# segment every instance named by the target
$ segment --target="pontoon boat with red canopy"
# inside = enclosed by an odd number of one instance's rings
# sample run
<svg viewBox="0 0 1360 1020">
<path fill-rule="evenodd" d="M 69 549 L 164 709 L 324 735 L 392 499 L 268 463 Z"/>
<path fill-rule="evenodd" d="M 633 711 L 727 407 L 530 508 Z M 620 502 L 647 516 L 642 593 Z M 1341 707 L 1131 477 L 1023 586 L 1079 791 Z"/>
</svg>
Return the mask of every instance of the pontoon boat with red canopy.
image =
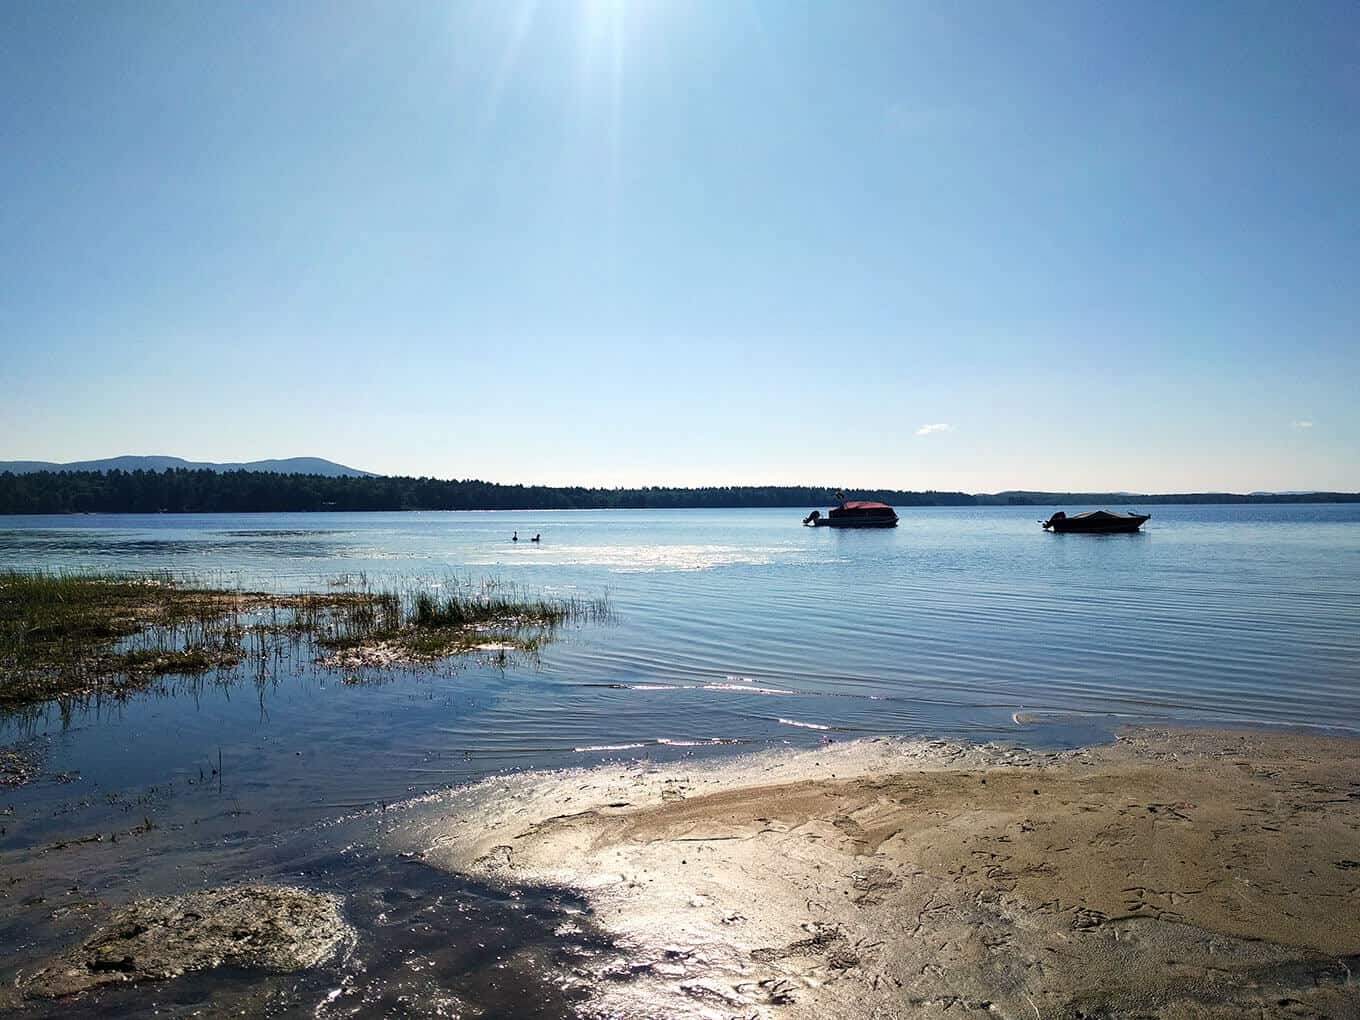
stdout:
<svg viewBox="0 0 1360 1020">
<path fill-rule="evenodd" d="M 843 528 L 885 528 L 896 527 L 899 519 L 893 508 L 881 502 L 844 500 L 824 516 L 817 510 L 812 511 L 802 522 L 808 526 L 825 526 Z"/>
</svg>

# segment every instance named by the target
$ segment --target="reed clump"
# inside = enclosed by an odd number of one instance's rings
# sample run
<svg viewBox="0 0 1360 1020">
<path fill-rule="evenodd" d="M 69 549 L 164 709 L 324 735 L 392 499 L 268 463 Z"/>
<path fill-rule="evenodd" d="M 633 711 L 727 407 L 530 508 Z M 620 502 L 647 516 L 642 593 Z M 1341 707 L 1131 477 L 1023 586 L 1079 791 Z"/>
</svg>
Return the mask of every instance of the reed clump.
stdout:
<svg viewBox="0 0 1360 1020">
<path fill-rule="evenodd" d="M 469 582 L 447 581 L 437 586 L 375 593 L 375 607 L 381 609 L 372 620 L 350 613 L 339 620 L 340 626 L 317 639 L 333 653 L 321 661 L 345 667 L 395 665 L 429 661 L 470 651 L 507 651 L 536 652 L 565 623 L 605 620 L 611 613 L 607 599 L 547 598 L 495 583 L 475 587 Z"/>
<path fill-rule="evenodd" d="M 249 656 L 259 658 L 263 675 L 267 657 L 279 654 L 275 637 L 314 648 L 320 665 L 339 668 L 410 665 L 477 650 L 535 652 L 565 623 L 606 618 L 610 611 L 605 599 L 545 598 L 493 583 L 478 586 L 458 580 L 401 589 L 270 594 L 184 584 L 169 574 L 131 575 L 89 573 L 0 571 L 0 711 L 98 693 L 125 694 L 163 676 L 193 676 L 232 669 Z"/>
</svg>

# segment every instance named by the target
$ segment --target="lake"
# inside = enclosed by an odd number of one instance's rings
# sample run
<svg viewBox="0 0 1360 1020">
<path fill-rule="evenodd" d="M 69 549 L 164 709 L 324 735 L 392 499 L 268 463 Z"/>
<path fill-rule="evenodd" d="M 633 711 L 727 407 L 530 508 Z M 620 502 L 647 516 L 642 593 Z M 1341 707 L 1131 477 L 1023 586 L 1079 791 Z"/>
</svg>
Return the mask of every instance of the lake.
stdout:
<svg viewBox="0 0 1360 1020">
<path fill-rule="evenodd" d="M 504 768 L 575 763 L 595 747 L 653 753 L 715 741 L 753 745 L 875 733 L 961 736 L 1056 741 L 1115 720 L 1164 719 L 1360 728 L 1360 507 L 1353 505 L 1159 506 L 1140 535 L 1050 535 L 1035 524 L 1048 507 L 907 509 L 898 529 L 858 531 L 800 528 L 797 510 L 743 510 L 32 517 L 0 519 L 0 563 L 13 567 L 167 571 L 214 583 L 271 590 L 326 589 L 338 580 L 374 586 L 488 578 L 550 594 L 608 595 L 614 621 L 572 629 L 537 662 L 406 673 L 381 686 L 349 687 L 305 662 L 265 690 L 170 683 L 143 697 L 0 723 L 0 741 L 59 729 L 54 765 L 152 781 L 177 749 L 275 745 L 283 755 L 308 755 L 309 799 L 320 807 L 398 796 L 409 788 Z M 285 764 L 261 762 L 261 782 Z"/>
<path fill-rule="evenodd" d="M 167 571 L 195 580 L 273 591 L 442 584 L 452 578 L 494 581 L 552 595 L 608 596 L 613 619 L 571 627 L 535 661 L 488 659 L 366 677 L 357 685 L 301 656 L 281 655 L 268 675 L 165 681 L 134 697 L 25 712 L 0 721 L 0 744 L 36 749 L 45 767 L 41 780 L 4 793 L 0 850 L 12 854 L 145 815 L 158 823 L 158 865 L 142 861 L 102 877 L 106 892 L 124 883 L 170 888 L 186 858 L 220 871 L 222 846 L 289 867 L 285 833 L 337 824 L 416 795 L 507 770 L 718 754 L 883 734 L 920 735 L 1065 747 L 1107 735 L 1118 723 L 1139 721 L 1313 727 L 1360 734 L 1360 505 L 1151 506 L 1153 517 L 1140 535 L 1048 535 L 1035 523 L 1053 508 L 907 508 L 897 530 L 848 531 L 798 526 L 806 508 L 772 510 L 0 517 L 0 565 L 11 568 Z M 31 920 L 8 931 L 43 943 Z"/>
</svg>

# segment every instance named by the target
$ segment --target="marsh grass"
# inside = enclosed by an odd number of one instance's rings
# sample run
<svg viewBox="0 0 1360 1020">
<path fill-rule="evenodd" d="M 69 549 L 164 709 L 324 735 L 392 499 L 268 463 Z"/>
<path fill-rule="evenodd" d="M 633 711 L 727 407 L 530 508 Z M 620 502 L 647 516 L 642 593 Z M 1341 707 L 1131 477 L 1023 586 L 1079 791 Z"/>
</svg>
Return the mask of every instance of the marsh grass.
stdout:
<svg viewBox="0 0 1360 1020">
<path fill-rule="evenodd" d="M 467 581 L 447 580 L 434 589 L 423 587 L 373 593 L 372 614 L 349 612 L 332 617 L 334 626 L 317 630 L 318 644 L 339 652 L 358 653 L 331 657 L 342 665 L 379 665 L 429 661 L 470 651 L 517 651 L 535 654 L 566 623 L 606 620 L 612 615 L 607 599 L 545 598 L 492 582 L 477 587 Z"/>
<path fill-rule="evenodd" d="M 231 592 L 176 586 L 168 575 L 131 576 L 99 574 L 2 571 L 0 575 L 0 708 L 16 707 L 39 700 L 101 688 L 136 687 L 147 677 L 178 671 L 197 672 L 234 663 L 238 657 L 232 635 L 236 596 Z"/>
<path fill-rule="evenodd" d="M 490 582 L 478 587 L 467 581 L 447 580 L 438 585 L 386 590 L 330 591 L 280 595 L 183 584 L 169 574 L 141 575 L 0 571 L 0 710 L 103 692 L 124 695 L 162 676 L 192 676 L 227 671 L 251 657 L 263 677 L 282 656 L 280 640 L 323 653 L 317 661 L 327 667 L 414 665 L 473 651 L 536 653 L 567 622 L 606 619 L 611 611 L 605 599 L 548 599 Z"/>
</svg>

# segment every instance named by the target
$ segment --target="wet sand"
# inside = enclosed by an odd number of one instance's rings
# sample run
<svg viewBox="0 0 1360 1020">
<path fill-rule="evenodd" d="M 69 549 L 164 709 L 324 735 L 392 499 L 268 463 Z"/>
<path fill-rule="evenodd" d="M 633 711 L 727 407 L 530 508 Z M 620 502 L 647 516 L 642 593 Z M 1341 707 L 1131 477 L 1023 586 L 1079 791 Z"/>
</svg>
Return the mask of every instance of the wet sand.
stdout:
<svg viewBox="0 0 1360 1020">
<path fill-rule="evenodd" d="M 1073 1017 L 1360 1016 L 1360 741 L 1282 733 L 1138 729 L 1105 746 L 1051 754 L 933 742 L 870 740 L 799 753 L 757 755 L 731 762 L 525 774 L 428 801 L 421 822 L 402 827 L 402 839 L 434 865 L 514 885 L 560 884 L 583 891 L 621 953 L 574 961 L 573 970 L 596 989 L 591 1008 L 603 1014 L 636 1017 Z"/>
</svg>

